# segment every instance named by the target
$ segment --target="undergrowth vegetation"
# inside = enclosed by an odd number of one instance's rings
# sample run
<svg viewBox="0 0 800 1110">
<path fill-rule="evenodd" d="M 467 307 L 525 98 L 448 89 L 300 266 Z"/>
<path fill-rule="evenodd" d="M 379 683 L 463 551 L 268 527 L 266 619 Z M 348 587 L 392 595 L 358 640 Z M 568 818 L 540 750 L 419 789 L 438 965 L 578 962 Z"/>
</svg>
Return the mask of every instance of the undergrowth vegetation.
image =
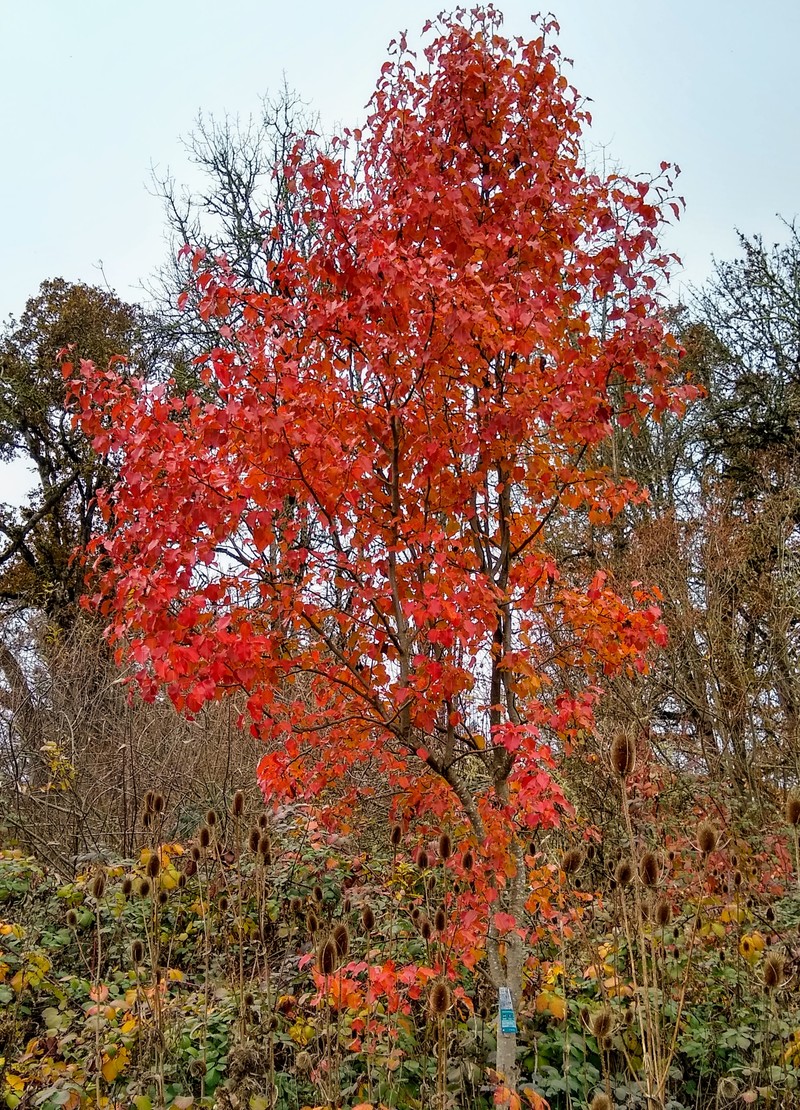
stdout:
<svg viewBox="0 0 800 1110">
<path fill-rule="evenodd" d="M 190 841 L 164 842 L 164 798 L 150 791 L 144 801 L 142 845 L 134 859 L 100 861 L 68 882 L 10 845 L 0 854 L 0 1042 L 2 1097 L 9 1108 L 206 1107 L 294 1110 L 305 1107 L 490 1107 L 498 1084 L 491 1070 L 498 1018 L 481 945 L 465 951 L 453 943 L 464 922 L 454 917 L 455 895 L 475 880 L 473 854 L 445 830 L 437 841 L 419 843 L 413 828 L 324 830 L 301 808 L 248 814 L 239 792 L 225 811 L 210 810 Z M 636 771 L 632 745 L 622 737 L 612 748 L 610 773 L 620 785 L 621 818 L 606 829 L 586 824 L 570 844 L 558 832 L 529 847 L 535 908 L 526 924 L 534 943 L 527 965 L 520 1021 L 520 1106 L 544 1107 L 646 1107 L 648 1094 L 672 1108 L 800 1104 L 800 1014 L 795 983 L 800 956 L 796 853 L 800 805 L 794 797 L 767 827 L 751 815 L 705 817 L 696 801 L 680 831 L 657 824 L 658 793 L 646 772 Z M 636 806 L 637 833 L 625 817 Z"/>
</svg>

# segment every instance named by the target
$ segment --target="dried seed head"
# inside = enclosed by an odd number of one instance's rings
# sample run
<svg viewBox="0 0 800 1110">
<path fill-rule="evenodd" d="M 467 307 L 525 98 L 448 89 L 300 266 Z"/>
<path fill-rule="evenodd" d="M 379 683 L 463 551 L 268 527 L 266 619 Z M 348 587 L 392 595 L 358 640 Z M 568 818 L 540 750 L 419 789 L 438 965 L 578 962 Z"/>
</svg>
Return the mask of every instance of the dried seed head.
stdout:
<svg viewBox="0 0 800 1110">
<path fill-rule="evenodd" d="M 421 910 L 418 906 L 414 906 L 411 912 L 412 921 L 416 924 L 418 923 L 422 915 Z"/>
<path fill-rule="evenodd" d="M 613 1110 L 613 1103 L 607 1094 L 603 1093 L 596 1093 L 590 1104 L 589 1110 Z"/>
<path fill-rule="evenodd" d="M 248 847 L 252 854 L 258 853 L 261 836 L 260 830 L 258 826 L 254 826 L 250 830 L 248 837 Z"/>
<path fill-rule="evenodd" d="M 611 1033 L 614 1023 L 613 1014 L 610 1008 L 606 1006 L 591 1014 L 590 1023 L 590 1028 L 592 1033 L 598 1041 L 606 1037 Z"/>
<path fill-rule="evenodd" d="M 231 814 L 234 819 L 238 819 L 242 816 L 244 809 L 244 792 L 238 789 L 233 796 L 231 807 Z"/>
<path fill-rule="evenodd" d="M 768 923 L 773 923 L 775 919 L 775 914 L 774 910 L 772 906 L 768 906 L 765 911 L 765 917 Z"/>
<path fill-rule="evenodd" d="M 647 887 L 652 888 L 656 886 L 660 878 L 661 868 L 660 862 L 656 853 L 647 850 L 642 857 L 640 864 L 640 875 L 643 885 Z"/>
<path fill-rule="evenodd" d="M 152 812 L 155 795 L 153 790 L 148 790 L 145 794 L 143 800 L 143 809 L 145 813 Z"/>
<path fill-rule="evenodd" d="M 623 858 L 617 865 L 615 872 L 615 879 L 619 886 L 624 887 L 629 885 L 633 878 L 633 866 L 629 860 Z"/>
<path fill-rule="evenodd" d="M 371 907 L 367 906 L 362 910 L 362 922 L 364 930 L 368 933 L 372 931 L 375 925 L 375 916 Z"/>
<path fill-rule="evenodd" d="M 92 896 L 99 901 L 105 893 L 105 877 L 102 871 L 99 871 L 92 881 Z"/>
<path fill-rule="evenodd" d="M 428 879 L 426 883 L 426 890 L 431 894 L 435 893 L 437 882 L 435 874 L 431 874 Z"/>
<path fill-rule="evenodd" d="M 178 889 L 182 890 L 186 887 L 188 879 L 187 874 L 184 870 L 184 872 L 180 873 L 177 880 L 177 885 Z"/>
<path fill-rule="evenodd" d="M 402 827 L 398 824 L 393 824 L 390 834 L 390 843 L 393 848 L 397 848 L 401 842 L 402 836 Z"/>
<path fill-rule="evenodd" d="M 158 852 L 153 852 L 148 858 L 146 866 L 146 872 L 149 877 L 153 879 L 157 877 L 161 869 L 161 860 Z"/>
<path fill-rule="evenodd" d="M 138 966 L 142 962 L 144 954 L 144 948 L 143 943 L 139 938 L 132 940 L 131 947 L 131 958 L 134 965 Z"/>
<path fill-rule="evenodd" d="M 78 924 L 78 915 L 74 909 L 68 909 L 66 916 L 66 921 L 67 925 L 71 928 L 76 928 Z"/>
<path fill-rule="evenodd" d="M 145 877 L 141 879 L 138 891 L 140 897 L 145 898 L 149 897 L 151 890 L 151 884 L 149 879 Z"/>
<path fill-rule="evenodd" d="M 185 861 L 183 873 L 185 878 L 191 878 L 197 873 L 197 860 L 192 856 Z"/>
<path fill-rule="evenodd" d="M 208 828 L 213 828 L 217 823 L 217 815 L 215 809 L 209 809 L 206 814 L 206 824 L 210 827 Z"/>
<path fill-rule="evenodd" d="M 337 956 L 341 959 L 343 959 L 349 954 L 350 940 L 349 930 L 345 924 L 340 924 L 333 930 L 332 938 L 336 948 Z"/>
<path fill-rule="evenodd" d="M 258 850 L 261 857 L 265 865 L 269 865 L 272 861 L 270 836 L 266 833 L 263 833 L 259 839 Z"/>
<path fill-rule="evenodd" d="M 321 886 L 317 884 L 314 887 L 312 893 L 314 898 L 317 903 L 323 903 L 323 892 Z"/>
<path fill-rule="evenodd" d="M 133 887 L 133 882 L 131 876 L 125 876 L 121 885 L 121 889 L 123 896 L 127 898 L 131 895 Z"/>
<path fill-rule="evenodd" d="M 697 846 L 705 857 L 715 851 L 718 841 L 717 831 L 709 821 L 702 821 L 698 827 L 697 832 Z"/>
<path fill-rule="evenodd" d="M 313 1063 L 312 1058 L 307 1050 L 303 1050 L 297 1054 L 295 1061 L 296 1071 L 301 1074 L 306 1074 L 312 1070 Z"/>
<path fill-rule="evenodd" d="M 571 848 L 562 855 L 560 863 L 561 870 L 568 876 L 577 873 L 583 865 L 584 857 L 581 851 L 576 848 Z"/>
<path fill-rule="evenodd" d="M 452 995 L 448 984 L 440 981 L 433 985 L 430 992 L 429 999 L 429 1004 L 431 1012 L 438 1017 L 444 1016 L 450 1008 L 452 1001 Z"/>
<path fill-rule="evenodd" d="M 670 904 L 666 899 L 661 899 L 656 904 L 654 911 L 654 918 L 656 923 L 659 927 L 664 928 L 668 926 L 671 920 L 672 912 Z"/>
<path fill-rule="evenodd" d="M 790 826 L 797 827 L 800 823 L 800 794 L 793 794 L 787 799 L 786 808 L 786 820 Z"/>
<path fill-rule="evenodd" d="M 229 900 L 226 894 L 221 894 L 217 900 L 217 905 L 219 912 L 224 914 L 228 910 L 229 904 Z"/>
<path fill-rule="evenodd" d="M 419 853 L 417 861 L 418 867 L 422 870 L 426 870 L 429 866 L 430 862 L 428 852 L 423 848 Z"/>
<path fill-rule="evenodd" d="M 330 976 L 335 972 L 337 964 L 337 952 L 335 943 L 329 938 L 322 946 L 319 952 L 318 961 L 318 970 L 325 976 Z"/>
<path fill-rule="evenodd" d="M 152 825 L 153 815 L 151 810 L 146 810 L 142 817 L 142 823 L 144 828 L 148 828 Z"/>
<path fill-rule="evenodd" d="M 317 916 L 313 910 L 309 910 L 306 916 L 306 926 L 309 933 L 315 935 L 319 928 L 319 921 Z"/>
<path fill-rule="evenodd" d="M 452 854 L 452 842 L 451 838 L 447 832 L 443 832 L 440 836 L 438 842 L 438 850 L 439 856 L 442 861 L 447 861 Z"/>
<path fill-rule="evenodd" d="M 742 885 L 743 880 L 743 876 L 741 870 L 736 870 L 733 877 L 734 885 L 737 889 Z"/>
<path fill-rule="evenodd" d="M 345 916 L 349 916 L 352 910 L 352 903 L 349 896 L 345 898 L 343 904 L 343 912 Z"/>
<path fill-rule="evenodd" d="M 446 926 L 446 914 L 443 906 L 439 906 L 436 911 L 434 919 L 434 927 L 437 933 L 444 933 Z"/>
<path fill-rule="evenodd" d="M 160 814 L 164 811 L 165 803 L 164 796 L 160 793 L 156 793 L 153 798 L 153 802 L 152 806 L 154 814 Z"/>
<path fill-rule="evenodd" d="M 422 921 L 420 928 L 420 932 L 423 938 L 426 942 L 430 940 L 432 935 L 432 928 L 429 920 L 427 918 Z"/>
<path fill-rule="evenodd" d="M 469 848 L 464 854 L 462 861 L 463 865 L 465 871 L 471 871 L 474 865 L 474 857 L 471 850 Z"/>
<path fill-rule="evenodd" d="M 200 828 L 198 835 L 198 841 L 201 849 L 206 849 L 209 848 L 211 836 L 210 829 L 206 824 Z"/>
<path fill-rule="evenodd" d="M 773 952 L 768 955 L 764 963 L 763 974 L 764 985 L 768 991 L 774 991 L 778 989 L 784 981 L 785 975 L 785 962 L 782 955 Z"/>
<path fill-rule="evenodd" d="M 611 765 L 616 774 L 623 778 L 630 776 L 635 769 L 636 761 L 636 749 L 632 738 L 626 732 L 618 732 L 611 743 L 610 758 Z"/>
<path fill-rule="evenodd" d="M 158 900 L 159 904 L 163 906 L 167 903 L 168 899 L 168 895 L 167 891 L 163 889 L 159 891 Z"/>
</svg>

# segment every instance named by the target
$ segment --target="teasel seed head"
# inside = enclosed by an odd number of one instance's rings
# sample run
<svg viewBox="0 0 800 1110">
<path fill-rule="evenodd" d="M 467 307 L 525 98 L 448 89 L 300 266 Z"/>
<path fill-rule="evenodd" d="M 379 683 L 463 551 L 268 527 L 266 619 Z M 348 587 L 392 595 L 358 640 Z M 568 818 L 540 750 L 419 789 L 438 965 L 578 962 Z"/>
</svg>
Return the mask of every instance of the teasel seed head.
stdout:
<svg viewBox="0 0 800 1110">
<path fill-rule="evenodd" d="M 265 865 L 269 865 L 272 861 L 271 842 L 269 835 L 264 832 L 259 839 L 258 850 L 261 857 Z"/>
<path fill-rule="evenodd" d="M 301 1074 L 305 1074 L 311 1071 L 313 1066 L 313 1062 L 310 1053 L 306 1050 L 302 1050 L 297 1055 L 295 1062 L 296 1071 Z"/>
<path fill-rule="evenodd" d="M 420 927 L 420 932 L 423 938 L 426 942 L 430 940 L 432 935 L 432 930 L 430 922 L 427 918 L 422 920 Z"/>
<path fill-rule="evenodd" d="M 127 898 L 131 895 L 133 888 L 133 881 L 130 875 L 126 875 L 123 879 L 121 886 L 121 891 L 124 897 Z"/>
<path fill-rule="evenodd" d="M 655 887 L 658 883 L 661 873 L 661 865 L 658 857 L 655 852 L 647 851 L 642 857 L 640 864 L 640 875 L 643 885 L 649 888 Z"/>
<path fill-rule="evenodd" d="M 319 952 L 318 961 L 318 970 L 326 977 L 331 975 L 335 972 L 337 964 L 337 952 L 335 943 L 329 938 L 322 946 Z"/>
<path fill-rule="evenodd" d="M 717 831 L 709 821 L 702 821 L 698 827 L 697 832 L 697 845 L 703 855 L 708 856 L 715 851 L 718 841 Z"/>
<path fill-rule="evenodd" d="M 436 876 L 432 873 L 428 878 L 426 884 L 426 888 L 429 893 L 432 894 L 435 892 L 437 883 Z"/>
<path fill-rule="evenodd" d="M 348 928 L 345 924 L 340 924 L 335 927 L 332 935 L 332 939 L 335 945 L 337 956 L 340 959 L 344 959 L 348 955 L 350 946 L 350 936 Z"/>
<path fill-rule="evenodd" d="M 613 1110 L 613 1103 L 607 1094 L 603 1093 L 596 1093 L 590 1104 L 589 1110 Z"/>
<path fill-rule="evenodd" d="M 143 943 L 139 938 L 132 940 L 131 947 L 131 957 L 133 964 L 137 966 L 141 964 L 144 956 L 144 948 Z"/>
<path fill-rule="evenodd" d="M 768 955 L 765 961 L 763 969 L 763 979 L 765 987 L 769 991 L 776 991 L 783 983 L 785 976 L 785 962 L 783 956 L 778 953 L 773 952 Z"/>
<path fill-rule="evenodd" d="M 145 898 L 149 897 L 152 889 L 150 881 L 146 876 L 140 880 L 138 892 L 140 897 Z"/>
<path fill-rule="evenodd" d="M 146 866 L 146 872 L 149 877 L 153 879 L 157 877 L 161 869 L 161 860 L 158 852 L 154 850 L 148 858 Z"/>
<path fill-rule="evenodd" d="M 449 859 L 452 854 L 452 841 L 450 836 L 447 832 L 443 832 L 439 837 L 438 844 L 438 851 L 440 859 L 445 862 Z"/>
<path fill-rule="evenodd" d="M 165 805 L 165 801 L 164 796 L 160 793 L 155 793 L 152 805 L 153 812 L 158 815 L 164 811 Z"/>
<path fill-rule="evenodd" d="M 197 871 L 197 862 L 193 855 L 185 861 L 183 874 L 186 879 L 193 877 Z"/>
<path fill-rule="evenodd" d="M 323 901 L 323 892 L 321 886 L 318 884 L 313 887 L 312 895 L 315 901 L 321 904 Z"/>
<path fill-rule="evenodd" d="M 231 807 L 231 814 L 233 818 L 238 820 L 242 816 L 244 809 L 244 794 L 242 790 L 237 790 L 233 796 Z"/>
<path fill-rule="evenodd" d="M 152 825 L 153 815 L 152 810 L 148 810 L 143 813 L 142 818 L 142 823 L 144 828 L 148 828 Z"/>
<path fill-rule="evenodd" d="M 636 748 L 633 740 L 627 733 L 620 731 L 615 736 L 612 742 L 610 752 L 610 759 L 611 765 L 616 774 L 622 778 L 626 778 L 632 774 L 636 765 Z"/>
<path fill-rule="evenodd" d="M 417 925 L 422 915 L 421 909 L 417 906 L 414 906 L 411 912 L 412 921 Z"/>
<path fill-rule="evenodd" d="M 447 922 L 445 910 L 443 906 L 439 906 L 436 911 L 434 919 L 434 927 L 437 933 L 443 933 L 445 930 Z"/>
<path fill-rule="evenodd" d="M 250 829 L 248 837 L 248 847 L 251 853 L 254 854 L 258 853 L 261 836 L 261 832 L 257 825 Z"/>
<path fill-rule="evenodd" d="M 227 895 L 221 894 L 217 900 L 217 907 L 220 913 L 226 913 L 228 909 L 229 905 L 229 900 Z"/>
<path fill-rule="evenodd" d="M 207 812 L 205 817 L 206 823 L 209 828 L 213 828 L 217 823 L 217 815 L 216 811 L 211 807 Z"/>
<path fill-rule="evenodd" d="M 584 859 L 583 853 L 577 848 L 571 848 L 564 852 L 560 861 L 560 869 L 568 876 L 577 873 L 583 865 Z"/>
<path fill-rule="evenodd" d="M 786 820 L 790 826 L 797 827 L 800 823 L 800 794 L 791 794 L 787 800 L 786 807 Z"/>
<path fill-rule="evenodd" d="M 399 824 L 395 823 L 392 827 L 390 834 L 390 844 L 392 848 L 397 848 L 401 842 L 402 836 L 402 828 Z"/>
<path fill-rule="evenodd" d="M 374 929 L 375 923 L 375 916 L 374 912 L 370 906 L 365 906 L 361 914 L 363 928 L 368 934 Z"/>
<path fill-rule="evenodd" d="M 78 924 L 78 917 L 77 912 L 73 909 L 68 909 L 66 916 L 66 921 L 67 925 L 71 928 L 76 928 Z"/>
<path fill-rule="evenodd" d="M 422 870 L 426 870 L 429 866 L 430 862 L 427 850 L 424 848 L 420 850 L 417 861 L 418 867 Z"/>
<path fill-rule="evenodd" d="M 167 903 L 168 899 L 168 894 L 166 890 L 160 889 L 158 896 L 158 900 L 159 904 L 163 906 Z"/>
<path fill-rule="evenodd" d="M 319 928 L 319 920 L 313 910 L 309 910 L 306 916 L 306 925 L 308 932 L 312 935 L 316 934 Z"/>
<path fill-rule="evenodd" d="M 657 925 L 662 928 L 667 927 L 670 923 L 672 915 L 672 911 L 670 903 L 665 899 L 660 899 L 656 904 L 654 911 L 654 918 Z"/>
<path fill-rule="evenodd" d="M 201 849 L 206 849 L 210 846 L 211 835 L 209 825 L 204 825 L 199 829 L 198 838 L 198 842 Z"/>
<path fill-rule="evenodd" d="M 153 790 L 147 790 L 143 798 L 143 812 L 152 812 L 155 795 Z"/>
<path fill-rule="evenodd" d="M 590 1020 L 590 1028 L 592 1033 L 598 1041 L 601 1041 L 611 1033 L 614 1023 L 613 1013 L 607 1005 L 592 1014 Z"/>
<path fill-rule="evenodd" d="M 468 872 L 471 871 L 474 865 L 474 857 L 471 850 L 467 849 L 463 856 L 462 862 L 464 870 Z"/>
<path fill-rule="evenodd" d="M 633 878 L 633 867 L 630 861 L 625 858 L 619 861 L 615 870 L 615 877 L 616 881 L 620 887 L 625 887 L 629 885 Z"/>
<path fill-rule="evenodd" d="M 429 1004 L 431 1012 L 438 1017 L 444 1016 L 450 1008 L 452 1001 L 452 996 L 451 991 L 447 983 L 439 981 L 431 989 L 429 997 Z"/>
<path fill-rule="evenodd" d="M 188 876 L 186 871 L 179 873 L 177 881 L 177 889 L 182 890 L 186 887 L 188 880 Z"/>
</svg>

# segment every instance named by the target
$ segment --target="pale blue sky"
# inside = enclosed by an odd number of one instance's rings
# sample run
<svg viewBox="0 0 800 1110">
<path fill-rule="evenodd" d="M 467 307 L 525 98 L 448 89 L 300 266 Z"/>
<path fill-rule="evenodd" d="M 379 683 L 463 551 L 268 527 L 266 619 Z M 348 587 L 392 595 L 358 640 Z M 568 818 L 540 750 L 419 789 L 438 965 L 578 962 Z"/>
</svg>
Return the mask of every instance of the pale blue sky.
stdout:
<svg viewBox="0 0 800 1110">
<path fill-rule="evenodd" d="M 260 96 L 286 79 L 323 116 L 324 124 L 358 123 L 391 37 L 406 26 L 414 35 L 443 0 L 408 0 L 404 4 L 362 0 L 239 1 L 234 5 L 203 0 L 0 0 L 0 129 L 5 157 L 0 182 L 2 265 L 0 269 L 0 319 L 20 309 L 42 279 L 56 276 L 100 282 L 99 260 L 110 283 L 122 297 L 136 299 L 139 285 L 164 257 L 163 220 L 158 202 L 148 193 L 149 167 L 172 168 L 180 181 L 186 170 L 178 138 L 190 130 L 198 111 L 247 115 L 257 109 Z M 682 166 L 679 188 L 689 203 L 686 216 L 667 244 L 683 255 L 688 279 L 699 282 L 709 271 L 711 253 L 725 258 L 735 250 L 734 226 L 772 238 L 781 236 L 776 212 L 790 218 L 800 211 L 800 129 L 797 125 L 800 6 L 788 0 L 764 0 L 759 8 L 739 0 L 559 0 L 553 0 L 564 53 L 576 60 L 572 78 L 582 93 L 592 98 L 596 141 L 607 146 L 609 156 L 632 172 L 652 170 L 665 158 Z M 531 6 L 516 0 L 500 3 L 509 32 L 526 33 Z"/>
</svg>

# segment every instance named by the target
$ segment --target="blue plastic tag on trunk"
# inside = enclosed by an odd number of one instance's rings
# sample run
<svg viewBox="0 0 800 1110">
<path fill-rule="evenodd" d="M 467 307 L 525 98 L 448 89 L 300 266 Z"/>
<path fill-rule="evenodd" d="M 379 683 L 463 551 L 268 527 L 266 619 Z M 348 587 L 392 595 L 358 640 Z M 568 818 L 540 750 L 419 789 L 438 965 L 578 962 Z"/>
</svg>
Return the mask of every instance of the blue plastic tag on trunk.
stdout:
<svg viewBox="0 0 800 1110">
<path fill-rule="evenodd" d="M 510 989 L 502 986 L 499 990 L 499 1018 L 500 1032 L 503 1034 L 516 1034 L 518 1031 Z"/>
</svg>

